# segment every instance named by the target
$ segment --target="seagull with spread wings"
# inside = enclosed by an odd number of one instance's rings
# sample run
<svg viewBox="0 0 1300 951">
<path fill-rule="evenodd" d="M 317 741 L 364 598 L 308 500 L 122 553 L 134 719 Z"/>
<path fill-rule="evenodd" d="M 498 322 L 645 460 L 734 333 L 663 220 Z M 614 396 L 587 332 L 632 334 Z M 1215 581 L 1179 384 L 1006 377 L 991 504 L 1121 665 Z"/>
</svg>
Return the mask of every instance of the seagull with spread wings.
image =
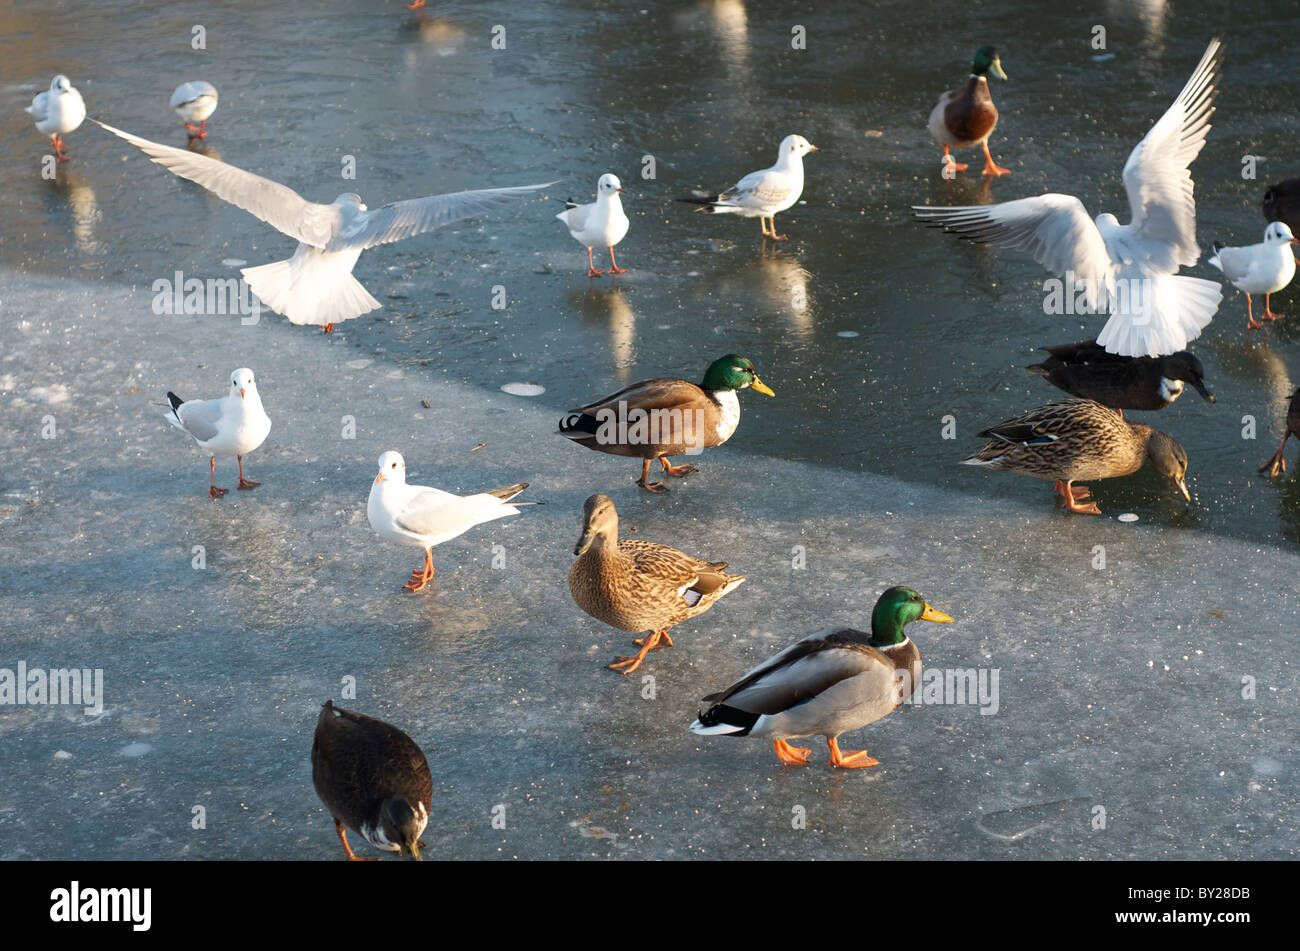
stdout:
<svg viewBox="0 0 1300 951">
<path fill-rule="evenodd" d="M 459 219 L 476 216 L 522 198 L 555 182 L 534 185 L 465 191 L 393 202 L 371 211 L 354 192 L 342 194 L 330 204 L 313 204 L 286 186 L 200 154 L 156 143 L 97 121 L 100 126 L 136 146 L 158 164 L 177 175 L 198 184 L 299 241 L 296 252 L 290 259 L 240 270 L 261 301 L 294 323 L 321 326 L 330 333 L 335 323 L 354 318 L 382 306 L 351 274 L 363 250 L 427 232 Z"/>
<path fill-rule="evenodd" d="M 1064 290 L 1073 297 L 1082 289 L 1093 313 L 1104 305 L 1111 316 L 1096 340 L 1109 352 L 1125 356 L 1159 356 L 1181 351 L 1212 320 L 1223 294 L 1217 282 L 1177 275 L 1179 268 L 1195 266 L 1201 253 L 1196 240 L 1194 186 L 1188 167 L 1201 151 L 1209 129 L 1220 66 L 1218 39 L 1212 41 L 1176 101 L 1130 154 L 1122 173 L 1131 208 L 1132 222 L 1122 226 L 1113 214 L 1105 213 L 1091 220 L 1078 197 L 1055 193 L 983 206 L 913 208 L 920 219 L 978 243 L 1026 251 L 1051 271 L 1076 283 Z"/>
</svg>

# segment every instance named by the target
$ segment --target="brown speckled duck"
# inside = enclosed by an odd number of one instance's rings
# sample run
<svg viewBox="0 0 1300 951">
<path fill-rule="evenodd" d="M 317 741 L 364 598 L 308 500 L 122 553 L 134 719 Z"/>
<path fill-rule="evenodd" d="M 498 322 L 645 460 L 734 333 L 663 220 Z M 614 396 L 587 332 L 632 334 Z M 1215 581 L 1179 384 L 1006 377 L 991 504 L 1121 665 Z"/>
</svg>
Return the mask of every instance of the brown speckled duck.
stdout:
<svg viewBox="0 0 1300 951">
<path fill-rule="evenodd" d="M 1073 481 L 1113 478 L 1132 474 L 1148 461 L 1174 482 L 1185 499 L 1191 500 L 1186 484 L 1187 454 L 1181 445 L 1166 434 L 1145 425 L 1124 420 L 1118 413 L 1091 400 L 1073 399 L 1051 403 L 1001 423 L 977 434 L 992 440 L 962 463 L 1017 473 L 1051 481 L 1071 512 L 1101 514 L 1095 503 L 1086 501 L 1090 494 L 1086 486 L 1074 487 Z"/>
<path fill-rule="evenodd" d="M 674 645 L 667 630 L 681 622 L 704 613 L 725 595 L 746 580 L 744 576 L 725 574 L 726 562 L 710 563 L 661 544 L 640 540 L 618 539 L 618 516 L 611 499 L 599 493 L 588 498 L 584 507 L 582 535 L 573 553 L 577 556 L 569 575 L 570 590 L 577 605 L 593 618 L 627 632 L 650 632 L 633 642 L 641 648 L 635 656 L 618 658 L 608 667 L 627 674 L 637 669 L 649 651 L 657 647 Z"/>
<path fill-rule="evenodd" d="M 954 171 L 964 171 L 968 166 L 957 162 L 949 152 L 950 148 L 961 149 L 982 146 L 986 159 L 983 176 L 998 176 L 1009 174 L 1009 170 L 996 165 L 989 151 L 987 141 L 998 120 L 998 112 L 990 94 L 987 77 L 989 73 L 1003 80 L 1008 79 L 1002 68 L 997 50 L 992 46 L 985 46 L 978 51 L 973 62 L 970 75 L 964 89 L 946 91 L 940 97 L 929 118 L 929 131 L 937 143 L 943 146 L 943 161 Z"/>
</svg>

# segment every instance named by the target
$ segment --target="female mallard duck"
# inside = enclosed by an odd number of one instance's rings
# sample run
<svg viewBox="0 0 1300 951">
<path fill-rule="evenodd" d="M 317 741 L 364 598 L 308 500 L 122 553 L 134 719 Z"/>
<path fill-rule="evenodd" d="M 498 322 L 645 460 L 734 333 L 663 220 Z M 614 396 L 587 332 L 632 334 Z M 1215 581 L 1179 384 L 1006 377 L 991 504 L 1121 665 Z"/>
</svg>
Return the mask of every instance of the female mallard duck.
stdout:
<svg viewBox="0 0 1300 951">
<path fill-rule="evenodd" d="M 650 631 L 648 635 L 633 642 L 642 649 L 633 657 L 619 657 L 608 667 L 626 674 L 636 670 L 648 652 L 657 647 L 674 645 L 667 630 L 683 621 L 704 613 L 717 601 L 747 579 L 743 576 L 725 574 L 726 562 L 710 563 L 661 544 L 639 540 L 618 540 L 618 515 L 611 500 L 601 493 L 588 498 L 584 506 L 583 533 L 573 553 L 578 556 L 569 573 L 570 590 L 577 605 L 591 617 L 627 632 Z"/>
<path fill-rule="evenodd" d="M 964 171 L 969 166 L 956 162 L 949 152 L 949 148 L 960 149 L 982 146 L 986 159 L 983 176 L 1001 176 L 1010 172 L 995 163 L 988 149 L 987 141 L 998 120 L 998 113 L 988 88 L 987 73 L 1006 81 L 997 50 L 991 46 L 986 46 L 977 51 L 968 81 L 963 89 L 944 92 L 940 97 L 929 118 L 929 131 L 936 142 L 943 146 L 943 162 L 955 171 Z"/>
<path fill-rule="evenodd" d="M 1283 440 L 1276 453 L 1259 468 L 1260 473 L 1267 472 L 1272 478 L 1286 472 L 1283 451 L 1288 437 L 1292 435 L 1300 436 L 1300 387 L 1293 396 L 1288 409 Z"/>
<path fill-rule="evenodd" d="M 1044 362 L 1026 367 L 1029 371 L 1045 378 L 1055 386 L 1077 397 L 1090 399 L 1117 410 L 1157 410 L 1168 406 L 1182 394 L 1185 383 L 1193 386 L 1206 401 L 1213 402 L 1215 398 L 1208 390 L 1204 381 L 1204 369 L 1198 358 L 1186 350 L 1160 357 L 1125 357 L 1109 353 L 1094 340 L 1071 344 L 1040 348 L 1051 355 Z"/>
<path fill-rule="evenodd" d="M 658 378 L 635 383 L 607 397 L 572 411 L 559 425 L 558 433 L 588 448 L 612 454 L 643 458 L 642 471 L 637 484 L 652 492 L 667 491 L 662 482 L 649 483 L 650 461 L 658 458 L 665 474 L 680 478 L 698 471 L 694 465 L 671 466 L 668 457 L 718 446 L 727 441 L 737 428 L 741 412 L 736 391 L 747 387 L 770 397 L 775 393 L 759 379 L 750 360 L 732 353 L 711 363 L 700 386 L 676 378 Z"/>
<path fill-rule="evenodd" d="M 726 690 L 703 698 L 710 706 L 690 725 L 693 732 L 703 735 L 757 736 L 772 739 L 776 755 L 787 765 L 806 765 L 811 750 L 789 746 L 788 739 L 819 735 L 826 737 L 832 766 L 859 768 L 878 765 L 865 751 L 840 751 L 837 737 L 885 717 L 910 696 L 921 678 L 921 656 L 904 631 L 905 625 L 917 619 L 949 624 L 954 618 L 929 606 L 917 591 L 902 586 L 889 588 L 880 596 L 872 615 L 870 634 L 852 629 L 830 627 L 807 636 L 755 668 Z"/>
<path fill-rule="evenodd" d="M 1191 500 L 1185 481 L 1188 455 L 1180 444 L 1166 434 L 1145 425 L 1126 421 L 1117 413 L 1090 399 L 1070 399 L 1051 403 L 977 433 L 993 440 L 962 462 L 1054 481 L 1054 490 L 1064 497 L 1066 506 L 1075 513 L 1101 514 L 1095 503 L 1080 504 L 1090 496 L 1087 487 L 1073 487 L 1073 481 L 1112 478 L 1132 474 L 1149 460 L 1158 470 L 1172 480 L 1186 500 Z"/>
<path fill-rule="evenodd" d="M 350 861 L 367 861 L 355 855 L 347 842 L 345 825 L 377 848 L 421 860 L 419 838 L 427 824 L 431 808 L 432 782 L 427 760 L 417 744 L 401 730 L 381 720 L 333 706 L 332 701 L 326 701 L 318 718 L 311 755 L 313 783 L 320 799 L 334 818 L 337 833 Z"/>
</svg>

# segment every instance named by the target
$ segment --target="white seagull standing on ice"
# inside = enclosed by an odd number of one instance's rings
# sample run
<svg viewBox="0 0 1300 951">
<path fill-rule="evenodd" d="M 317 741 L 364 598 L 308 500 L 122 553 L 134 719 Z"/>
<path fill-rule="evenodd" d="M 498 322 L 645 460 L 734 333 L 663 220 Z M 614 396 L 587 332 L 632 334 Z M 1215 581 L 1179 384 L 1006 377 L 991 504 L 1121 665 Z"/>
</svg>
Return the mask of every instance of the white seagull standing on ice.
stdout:
<svg viewBox="0 0 1300 951">
<path fill-rule="evenodd" d="M 55 151 L 58 162 L 66 161 L 69 155 L 63 149 L 62 135 L 76 130 L 87 116 L 83 97 L 72 85 L 68 77 L 60 74 L 53 78 L 49 90 L 36 95 L 25 111 L 33 117 L 37 130 L 51 137 L 51 144 Z"/>
<path fill-rule="evenodd" d="M 615 175 L 606 173 L 599 178 L 596 203 L 580 205 L 571 201 L 566 202 L 566 210 L 556 215 L 568 228 L 573 238 L 587 248 L 589 257 L 589 277 L 601 277 L 605 272 L 595 268 L 592 253 L 594 247 L 600 246 L 608 248 L 611 261 L 610 274 L 622 274 L 627 270 L 617 266 L 612 249 L 626 236 L 629 226 L 629 221 L 622 207 L 620 196 L 623 192 L 620 181 Z"/>
<path fill-rule="evenodd" d="M 527 482 L 492 491 L 463 497 L 435 488 L 407 484 L 404 459 L 397 451 L 384 452 L 379 459 L 379 470 L 368 496 L 367 513 L 369 524 L 380 537 L 399 544 L 424 548 L 426 555 L 424 565 L 414 570 L 404 589 L 414 592 L 422 590 L 433 577 L 432 548 L 460 535 L 476 525 L 518 513 L 517 506 L 540 504 L 536 502 L 506 504 L 529 486 Z"/>
<path fill-rule="evenodd" d="M 96 123 L 139 148 L 156 163 L 183 178 L 191 180 L 299 241 L 295 254 L 286 260 L 240 270 L 261 301 L 296 324 L 323 326 L 328 334 L 335 323 L 353 318 L 383 306 L 351 275 L 362 250 L 421 234 L 457 220 L 479 215 L 524 197 L 555 182 L 525 186 L 465 191 L 389 203 L 371 211 L 355 193 L 343 193 L 330 204 L 311 203 L 288 187 L 203 155 L 153 142 L 101 123 Z"/>
<path fill-rule="evenodd" d="M 914 208 L 919 218 L 979 243 L 1024 250 L 1055 274 L 1071 278 L 1086 291 L 1088 304 L 1095 312 L 1104 298 L 1110 317 L 1096 340 L 1109 352 L 1125 356 L 1162 356 L 1183 350 L 1213 318 L 1223 294 L 1216 282 L 1176 275 L 1180 266 L 1192 267 L 1201 256 L 1195 233 L 1195 204 L 1189 166 L 1202 149 L 1210 126 L 1219 68 L 1219 40 L 1213 40 L 1175 102 L 1131 153 L 1122 171 L 1133 220 L 1122 226 L 1113 214 L 1101 214 L 1093 222 L 1078 197 L 1056 193 L 984 206 Z M 1065 292 L 1073 297 L 1077 289 L 1067 287 Z"/>
<path fill-rule="evenodd" d="M 210 454 L 210 498 L 220 498 L 229 491 L 215 486 L 215 455 L 235 455 L 238 461 L 239 473 L 238 489 L 245 490 L 257 487 L 260 483 L 247 480 L 242 472 L 242 456 L 258 448 L 270 432 L 271 422 L 263 408 L 252 370 L 240 367 L 231 374 L 231 390 L 224 398 L 209 400 L 183 400 L 170 391 L 167 395 L 171 408 L 166 417 L 169 422 L 188 433 L 204 451 Z"/>
<path fill-rule="evenodd" d="M 1284 289 L 1292 280 L 1296 271 L 1296 259 L 1290 247 L 1291 242 L 1298 243 L 1288 225 L 1280 221 L 1268 224 L 1261 243 L 1245 247 L 1226 247 L 1220 242 L 1214 242 L 1215 254 L 1206 260 L 1221 271 L 1235 286 L 1247 294 L 1248 330 L 1262 327 L 1263 323 L 1253 318 L 1250 299 L 1251 294 L 1265 294 L 1264 319 L 1275 320 L 1283 315 L 1271 311 L 1269 300 L 1270 294 Z"/>
<path fill-rule="evenodd" d="M 748 174 L 735 185 L 716 196 L 705 198 L 682 198 L 677 201 L 700 205 L 699 211 L 717 214 L 737 214 L 743 217 L 759 217 L 763 235 L 779 241 L 787 240 L 787 236 L 775 233 L 774 215 L 793 206 L 801 195 L 804 183 L 803 155 L 819 150 L 800 135 L 788 135 L 780 144 L 777 163 L 770 168 Z"/>
<path fill-rule="evenodd" d="M 177 87 L 170 98 L 170 106 L 185 123 L 189 140 L 202 139 L 206 138 L 206 121 L 216 110 L 218 103 L 218 91 L 209 83 L 201 80 L 184 83 Z"/>
</svg>

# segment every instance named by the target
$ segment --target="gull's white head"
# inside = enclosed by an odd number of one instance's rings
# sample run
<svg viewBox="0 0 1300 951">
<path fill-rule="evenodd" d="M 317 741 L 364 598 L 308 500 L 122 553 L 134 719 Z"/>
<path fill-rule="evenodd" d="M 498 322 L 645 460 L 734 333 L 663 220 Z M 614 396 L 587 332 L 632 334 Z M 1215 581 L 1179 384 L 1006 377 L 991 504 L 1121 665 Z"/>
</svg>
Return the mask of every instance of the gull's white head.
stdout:
<svg viewBox="0 0 1300 951">
<path fill-rule="evenodd" d="M 1283 222 L 1277 221 L 1269 224 L 1264 233 L 1264 243 L 1268 245 L 1274 245 L 1290 243 L 1296 240 L 1289 226 Z"/>
<path fill-rule="evenodd" d="M 376 484 L 385 481 L 391 481 L 398 484 L 403 484 L 405 480 L 405 463 L 401 454 L 391 450 L 383 453 L 378 461 L 379 470 L 375 480 Z"/>
<path fill-rule="evenodd" d="M 334 204 L 352 206 L 361 211 L 367 211 L 367 207 L 357 193 L 343 193 L 336 198 Z"/>
<path fill-rule="evenodd" d="M 55 76 L 51 82 L 50 91 L 56 93 L 65 93 L 70 91 L 72 87 L 71 82 L 67 76 L 61 74 Z"/>
<path fill-rule="evenodd" d="M 781 156 L 801 157 L 806 154 L 819 150 L 802 136 L 796 134 L 787 136 L 781 143 L 780 152 Z"/>
<path fill-rule="evenodd" d="M 597 191 L 599 197 L 604 197 L 623 192 L 620 181 L 617 176 L 610 173 L 606 173 L 599 178 Z"/>
<path fill-rule="evenodd" d="M 257 396 L 257 391 L 253 371 L 247 368 L 240 368 L 232 372 L 231 381 L 231 393 L 239 395 L 241 399 L 251 395 Z"/>
</svg>

